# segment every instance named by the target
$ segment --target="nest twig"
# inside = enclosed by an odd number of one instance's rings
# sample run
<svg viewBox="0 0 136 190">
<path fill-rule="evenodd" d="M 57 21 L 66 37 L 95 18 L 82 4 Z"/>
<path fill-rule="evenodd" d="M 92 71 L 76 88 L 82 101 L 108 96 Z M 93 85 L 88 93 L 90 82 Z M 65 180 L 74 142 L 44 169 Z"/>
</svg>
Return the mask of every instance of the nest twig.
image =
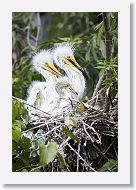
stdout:
<svg viewBox="0 0 136 190">
<path fill-rule="evenodd" d="M 104 159 L 108 160 L 109 159 L 106 155 L 106 154 L 110 148 L 105 148 L 104 153 L 100 150 L 105 140 L 104 139 L 108 137 L 112 139 L 112 140 L 117 139 L 118 133 L 118 123 L 112 119 L 111 120 L 110 116 L 105 113 L 101 110 L 95 108 L 88 104 L 84 105 L 88 105 L 86 110 L 82 113 L 77 113 L 71 114 L 70 113 L 69 118 L 76 116 L 78 119 L 76 126 L 70 127 L 66 125 L 65 120 L 65 115 L 60 115 L 54 116 L 44 115 L 44 116 L 39 114 L 38 117 L 29 124 L 27 129 L 24 131 L 24 135 L 31 131 L 34 135 L 35 134 L 40 130 L 44 132 L 42 136 L 38 137 L 40 138 L 44 138 L 45 145 L 49 139 L 53 139 L 58 145 L 59 150 L 62 151 L 68 162 L 70 162 L 69 160 L 69 156 L 71 155 L 75 156 L 76 154 L 76 164 L 75 162 L 76 168 L 75 168 L 71 170 L 80 171 L 96 171 L 94 167 L 92 167 L 92 163 L 93 163 L 87 156 L 87 150 L 83 151 L 85 144 L 89 144 L 95 148 L 101 155 Z M 78 142 L 71 140 L 71 137 L 67 136 L 64 132 L 63 128 L 67 128 L 78 138 Z M 116 157 L 117 155 L 117 150 L 116 150 L 115 151 Z M 114 143 L 110 143 L 111 147 Z M 117 149 L 115 146 L 115 144 L 113 149 Z"/>
<path fill-rule="evenodd" d="M 26 130 L 22 133 L 29 138 L 29 133 L 33 134 L 34 138 L 30 138 L 32 142 L 37 141 L 42 139 L 45 144 L 51 139 L 57 143 L 59 151 L 65 159 L 70 167 L 67 171 L 90 171 L 95 172 L 97 169 L 97 165 L 100 165 L 111 158 L 115 158 L 117 161 L 117 156 L 118 148 L 117 144 L 118 134 L 118 124 L 117 119 L 112 118 L 110 113 L 106 113 L 101 109 L 99 109 L 91 104 L 92 100 L 90 100 L 86 103 L 82 102 L 85 108 L 85 110 L 81 113 L 79 113 L 75 110 L 66 115 L 62 114 L 54 116 L 48 114 L 33 106 L 29 105 L 23 100 L 13 97 L 15 99 L 28 106 L 36 110 L 33 115 L 36 116 L 27 126 Z M 56 159 L 52 164 L 52 165 L 47 167 L 45 171 L 64 171 Z M 72 126 L 66 122 L 66 116 L 70 119 L 76 118 L 76 124 Z M 71 136 L 67 135 L 64 130 L 66 127 L 78 140 L 71 138 Z M 38 135 L 40 131 L 41 135 Z M 94 163 L 98 160 L 98 163 Z"/>
</svg>

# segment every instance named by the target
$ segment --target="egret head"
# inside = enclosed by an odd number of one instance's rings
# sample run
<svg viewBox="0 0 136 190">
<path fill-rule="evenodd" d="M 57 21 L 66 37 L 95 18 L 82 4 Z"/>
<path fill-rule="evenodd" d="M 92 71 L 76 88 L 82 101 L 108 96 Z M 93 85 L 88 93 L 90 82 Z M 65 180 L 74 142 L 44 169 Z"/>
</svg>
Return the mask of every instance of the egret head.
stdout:
<svg viewBox="0 0 136 190">
<path fill-rule="evenodd" d="M 46 75 L 57 76 L 62 76 L 62 75 L 56 67 L 54 66 L 53 61 L 52 54 L 50 50 L 41 50 L 40 52 L 36 53 L 33 57 L 32 62 L 33 66 L 35 69 L 37 71 L 44 76 Z"/>
<path fill-rule="evenodd" d="M 74 54 L 74 48 L 72 44 L 68 43 L 66 44 L 62 44 L 61 46 L 61 44 L 54 48 L 53 52 L 53 56 L 55 61 L 58 66 L 66 71 L 66 70 L 70 70 L 79 71 L 78 68 L 82 69 L 81 68 L 80 66 L 75 59 Z"/>
</svg>

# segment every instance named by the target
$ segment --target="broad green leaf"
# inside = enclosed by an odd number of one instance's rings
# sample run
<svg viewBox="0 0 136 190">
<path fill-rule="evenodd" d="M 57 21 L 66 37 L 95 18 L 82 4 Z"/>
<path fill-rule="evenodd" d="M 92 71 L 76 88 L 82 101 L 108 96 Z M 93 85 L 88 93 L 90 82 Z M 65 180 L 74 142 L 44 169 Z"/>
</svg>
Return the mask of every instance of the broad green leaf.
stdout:
<svg viewBox="0 0 136 190">
<path fill-rule="evenodd" d="M 117 169 L 118 163 L 116 160 L 111 159 L 109 160 L 99 169 L 97 170 L 100 172 L 114 172 L 115 171 L 116 173 Z"/>
<path fill-rule="evenodd" d="M 13 99 L 12 102 L 12 121 L 14 122 L 16 120 L 20 120 L 21 122 L 22 118 L 26 120 L 27 124 L 30 120 L 30 116 L 29 118 L 28 113 L 23 104 L 17 100 Z"/>
<path fill-rule="evenodd" d="M 26 138 L 28 137 L 22 136 L 19 141 L 18 144 L 23 150 L 27 150 L 28 151 L 31 146 L 30 139 Z"/>
<path fill-rule="evenodd" d="M 16 141 L 14 142 L 19 142 L 21 135 L 21 129 L 18 125 L 14 124 L 13 123 L 12 130 L 12 140 Z"/>
<path fill-rule="evenodd" d="M 19 119 L 19 115 L 18 104 L 14 99 L 12 102 L 12 120 L 15 121 L 17 119 Z"/>
<path fill-rule="evenodd" d="M 39 148 L 40 154 L 40 163 L 41 167 L 45 168 L 47 164 L 48 164 L 53 161 L 56 156 L 56 155 L 58 152 L 57 144 L 54 142 L 48 142 L 47 146 L 43 145 L 45 144 L 40 144 Z"/>
<path fill-rule="evenodd" d="M 15 120 L 13 124 L 17 126 L 21 129 L 21 131 L 26 129 L 26 127 L 24 123 L 20 120 Z"/>
<path fill-rule="evenodd" d="M 63 128 L 64 133 L 72 139 L 78 142 L 79 142 L 79 140 L 77 136 L 72 133 L 69 129 L 65 127 L 66 128 Z"/>
</svg>

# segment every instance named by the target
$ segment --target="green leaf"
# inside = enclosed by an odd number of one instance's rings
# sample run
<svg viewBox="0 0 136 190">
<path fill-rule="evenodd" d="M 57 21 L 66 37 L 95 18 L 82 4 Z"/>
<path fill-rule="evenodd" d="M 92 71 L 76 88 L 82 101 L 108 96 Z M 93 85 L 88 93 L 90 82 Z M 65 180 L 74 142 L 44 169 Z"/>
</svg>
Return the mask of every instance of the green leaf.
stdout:
<svg viewBox="0 0 136 190">
<path fill-rule="evenodd" d="M 23 117 L 25 119 L 27 123 L 28 122 L 30 121 L 30 117 L 29 119 L 28 113 L 23 104 L 17 100 L 13 99 L 12 102 L 12 121 L 14 122 L 16 120 L 20 120 L 21 121 Z"/>
<path fill-rule="evenodd" d="M 63 170 L 70 171 L 69 166 L 66 162 L 62 155 L 58 152 L 57 156 L 59 161 L 60 161 L 61 166 L 65 169 Z"/>
<path fill-rule="evenodd" d="M 13 161 L 12 166 L 12 171 L 17 172 L 15 171 L 19 170 L 24 167 L 24 165 L 23 161 L 19 158 L 18 157 L 16 161 Z"/>
<path fill-rule="evenodd" d="M 39 148 L 40 154 L 40 163 L 41 167 L 45 168 L 47 164 L 48 164 L 53 161 L 56 156 L 56 155 L 58 152 L 57 144 L 54 142 L 48 142 L 47 146 L 43 145 L 45 144 L 40 144 Z"/>
<path fill-rule="evenodd" d="M 18 105 L 16 104 L 18 104 L 14 99 L 12 102 L 12 120 L 15 121 L 17 119 L 19 119 L 19 114 Z"/>
<path fill-rule="evenodd" d="M 103 69 L 101 69 L 100 73 L 99 71 L 99 76 L 101 76 L 105 75 L 105 70 Z"/>
<path fill-rule="evenodd" d="M 95 26 L 94 30 L 95 28 L 95 32 L 96 31 L 102 27 L 103 25 L 103 21 L 101 22 Z"/>
<path fill-rule="evenodd" d="M 12 141 L 12 155 L 17 155 L 18 153 L 18 144 L 14 141 Z"/>
<path fill-rule="evenodd" d="M 28 170 L 26 169 L 24 169 L 20 172 L 28 172 Z"/>
<path fill-rule="evenodd" d="M 79 107 L 77 108 L 77 112 L 82 113 L 86 110 L 85 109 L 83 103 L 80 103 Z"/>
<path fill-rule="evenodd" d="M 12 140 L 16 142 L 19 142 L 21 135 L 21 129 L 19 125 L 13 124 L 12 129 Z"/>
<path fill-rule="evenodd" d="M 23 151 L 22 156 L 21 154 L 21 159 L 23 162 L 25 167 L 26 165 L 27 167 L 30 166 L 31 160 L 29 151 Z"/>
<path fill-rule="evenodd" d="M 31 146 L 30 139 L 26 138 L 28 137 L 22 136 L 19 141 L 18 144 L 23 150 L 27 150 L 28 151 Z"/>
<path fill-rule="evenodd" d="M 97 170 L 100 172 L 116 172 L 117 171 L 118 163 L 116 160 L 111 159 L 109 160 L 99 169 Z"/>
<path fill-rule="evenodd" d="M 72 133 L 69 129 L 65 127 L 66 128 L 63 128 L 64 133 L 72 139 L 78 142 L 79 142 L 79 140 L 77 136 Z"/>
<path fill-rule="evenodd" d="M 89 49 L 85 56 L 86 61 L 90 61 L 91 60 L 90 53 L 90 49 Z"/>
<path fill-rule="evenodd" d="M 26 128 L 23 122 L 19 120 L 15 120 L 12 125 L 12 140 L 16 141 L 14 142 L 19 142 L 21 135 L 21 131 L 25 129 Z"/>
</svg>

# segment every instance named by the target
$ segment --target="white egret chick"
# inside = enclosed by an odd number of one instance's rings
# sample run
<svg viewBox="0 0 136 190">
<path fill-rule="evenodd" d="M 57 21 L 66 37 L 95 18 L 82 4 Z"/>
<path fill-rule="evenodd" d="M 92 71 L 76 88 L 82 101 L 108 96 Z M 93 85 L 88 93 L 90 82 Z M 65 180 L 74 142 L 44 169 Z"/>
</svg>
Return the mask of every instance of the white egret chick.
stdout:
<svg viewBox="0 0 136 190">
<path fill-rule="evenodd" d="M 66 113 L 73 111 L 73 108 L 75 108 L 75 105 L 78 103 L 74 101 L 78 95 L 78 93 L 72 88 L 70 83 L 69 82 L 68 77 L 61 77 L 58 79 L 58 83 L 57 81 L 55 88 L 58 94 L 59 94 L 58 107 L 58 112 L 60 113 L 64 112 L 62 113 L 66 112 L 64 113 L 68 112 Z"/>
<path fill-rule="evenodd" d="M 78 94 L 76 100 L 80 100 L 83 96 L 85 91 L 85 79 L 82 73 L 79 69 L 79 68 L 81 69 L 80 65 L 79 65 L 75 59 L 74 54 L 74 49 L 72 45 L 73 44 L 68 43 L 66 44 L 58 45 L 58 46 L 54 48 L 53 53 L 53 57 L 55 62 L 57 66 L 64 70 L 68 78 L 69 82 L 69 83 L 74 91 Z"/>
<path fill-rule="evenodd" d="M 33 67 L 34 67 L 36 71 L 43 75 L 44 78 L 46 82 L 36 82 L 33 84 L 32 82 L 32 85 L 28 91 L 28 94 L 27 103 L 34 106 L 34 105 L 39 108 L 43 111 L 49 113 L 49 114 L 53 114 L 53 112 L 55 109 L 57 105 L 57 100 L 59 97 L 58 93 L 56 92 L 55 87 L 57 80 L 57 76 L 62 76 L 62 75 L 57 69 L 54 65 L 53 62 L 51 51 L 47 50 L 43 50 L 36 54 L 35 54 L 32 60 Z M 31 115 L 31 110 L 30 113 Z"/>
<path fill-rule="evenodd" d="M 33 67 L 34 67 L 37 72 L 41 74 L 45 79 L 47 84 L 49 82 L 50 84 L 54 84 L 55 81 L 56 83 L 57 76 L 62 76 L 62 75 L 54 65 L 53 63 L 53 59 L 52 54 L 50 50 L 41 50 L 41 51 L 35 54 L 32 60 Z"/>
</svg>

